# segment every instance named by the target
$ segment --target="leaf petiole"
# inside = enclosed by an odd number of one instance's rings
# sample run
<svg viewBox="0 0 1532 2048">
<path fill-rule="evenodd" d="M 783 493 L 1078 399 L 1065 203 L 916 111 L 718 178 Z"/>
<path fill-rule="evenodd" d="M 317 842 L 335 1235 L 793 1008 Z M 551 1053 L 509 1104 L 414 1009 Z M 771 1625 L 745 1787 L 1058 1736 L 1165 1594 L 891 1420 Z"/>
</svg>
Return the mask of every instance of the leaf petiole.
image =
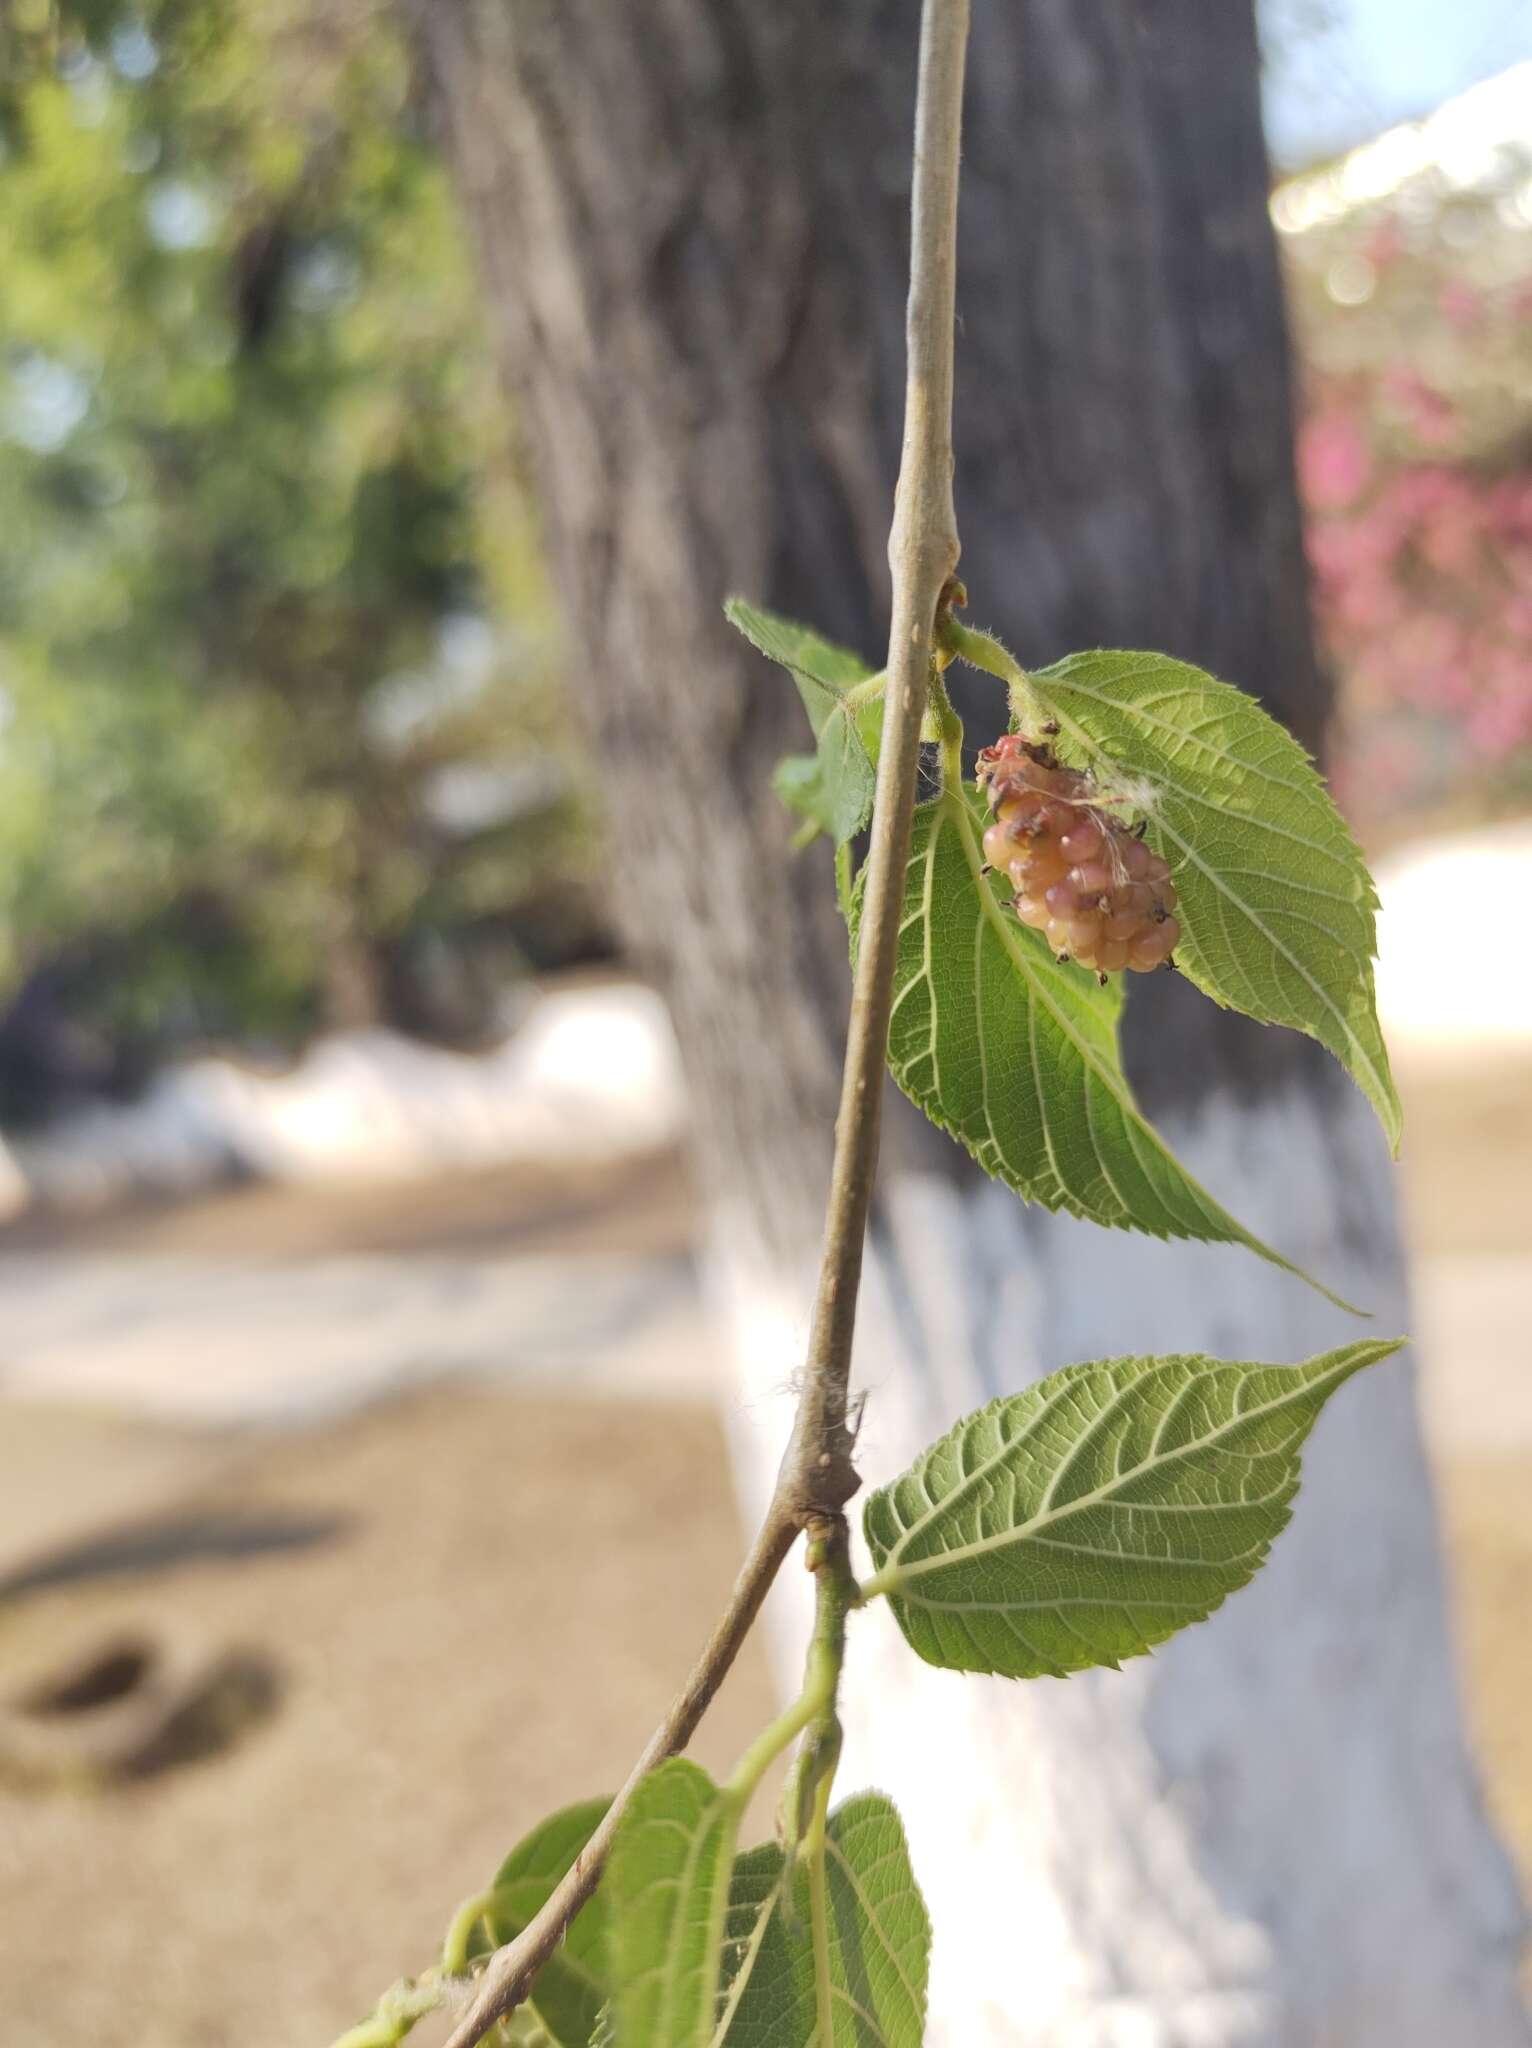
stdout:
<svg viewBox="0 0 1532 2048">
<path fill-rule="evenodd" d="M 933 662 L 929 687 L 929 720 L 933 729 L 932 735 L 940 747 L 944 789 L 961 789 L 963 778 L 962 755 L 964 728 L 947 692 L 939 662 Z"/>
<path fill-rule="evenodd" d="M 769 1765 L 804 1730 L 815 1729 L 814 1754 L 825 1760 L 816 1782 L 824 1786 L 827 1801 L 839 1748 L 839 1726 L 834 1713 L 844 1656 L 846 1615 L 859 1598 L 849 1564 L 848 1537 L 843 1517 L 836 1517 L 810 1533 L 808 1559 L 816 1584 L 816 1620 L 807 1655 L 803 1688 L 797 1699 L 751 1743 L 723 1790 L 730 1798 L 746 1804 Z"/>
<path fill-rule="evenodd" d="M 854 710 L 881 701 L 885 693 L 886 681 L 886 670 L 881 670 L 862 681 L 847 688 L 844 692 L 844 700 L 847 706 Z"/>
<path fill-rule="evenodd" d="M 866 1604 L 875 1599 L 884 1597 L 896 1587 L 901 1577 L 897 1567 L 888 1567 L 860 1583 L 858 1590 L 860 1604 Z"/>
<path fill-rule="evenodd" d="M 400 1979 L 381 1996 L 372 2014 L 336 2038 L 330 2048 L 398 2048 L 417 2021 L 446 2002 L 447 1989 L 435 1970 L 425 1970 L 418 1979 Z"/>
<path fill-rule="evenodd" d="M 457 1909 L 443 1938 L 442 1969 L 447 1975 L 457 1975 L 466 1970 L 469 1958 L 468 1951 L 475 1926 L 493 1911 L 497 1897 L 496 1891 L 490 1889 L 473 1896 Z"/>
<path fill-rule="evenodd" d="M 741 1807 L 747 1803 L 771 1763 L 815 1720 L 834 1696 L 833 1683 L 811 1674 L 797 1699 L 750 1744 L 723 1788 L 725 1795 Z"/>
<path fill-rule="evenodd" d="M 967 627 L 949 616 L 940 623 L 939 638 L 944 651 L 1007 684 L 1011 715 L 1017 726 L 1024 730 L 1041 724 L 1045 716 L 1023 667 L 995 636 L 983 631 Z"/>
</svg>

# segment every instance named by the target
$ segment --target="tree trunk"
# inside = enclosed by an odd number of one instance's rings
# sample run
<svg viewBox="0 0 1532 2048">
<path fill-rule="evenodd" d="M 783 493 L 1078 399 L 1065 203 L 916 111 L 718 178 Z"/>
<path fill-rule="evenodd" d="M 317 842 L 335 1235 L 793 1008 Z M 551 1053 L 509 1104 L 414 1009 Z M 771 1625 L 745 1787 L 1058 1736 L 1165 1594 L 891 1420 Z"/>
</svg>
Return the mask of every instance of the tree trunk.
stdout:
<svg viewBox="0 0 1532 2048">
<path fill-rule="evenodd" d="M 611 833 L 613 906 L 631 947 L 669 997 L 694 1087 L 717 1280 L 739 1341 L 734 1420 L 744 1492 L 762 1497 L 780 1451 L 819 1226 L 846 976 L 825 858 L 790 859 L 767 771 L 802 735 L 790 687 L 733 638 L 718 607 L 737 588 L 873 653 L 886 632 L 885 540 L 898 447 L 916 0 L 775 0 L 417 0 L 416 27 L 537 483 Z M 1431 1501 L 1408 1371 L 1391 1365 L 1343 1395 L 1317 1435 L 1300 1512 L 1262 1580 L 1210 1623 L 1125 1672 L 1021 1687 L 927 1671 L 869 1614 L 853 1638 L 845 1783 L 881 1782 L 902 1801 L 936 1928 L 931 2039 L 939 2042 L 1505 2048 L 1528 2039 L 1515 1984 L 1520 1904 L 1482 1813 L 1458 1718 Z M 1310 639 L 1291 464 L 1288 377 L 1248 0 L 1086 8 L 1071 0 L 979 7 L 971 63 L 959 292 L 958 505 L 975 614 L 1033 660 L 1083 645 L 1155 645 L 1244 683 L 1316 745 L 1326 702 Z M 860 1462 L 875 1481 L 974 1403 L 1074 1358 L 1148 1347 L 1294 1359 L 1349 1334 L 1317 1297 L 1232 1248 L 1166 1247 L 1026 1211 L 912 1118 L 890 1129 L 860 1356 L 870 1399 Z M 1169 976 L 1133 990 L 1129 1067 L 1171 1142 L 1243 1221 L 1398 1328 L 1406 1311 L 1387 1165 L 1365 1108 L 1304 1041 L 1231 1019 Z M 963 706 L 980 739 L 1003 723 L 991 684 Z"/>
</svg>

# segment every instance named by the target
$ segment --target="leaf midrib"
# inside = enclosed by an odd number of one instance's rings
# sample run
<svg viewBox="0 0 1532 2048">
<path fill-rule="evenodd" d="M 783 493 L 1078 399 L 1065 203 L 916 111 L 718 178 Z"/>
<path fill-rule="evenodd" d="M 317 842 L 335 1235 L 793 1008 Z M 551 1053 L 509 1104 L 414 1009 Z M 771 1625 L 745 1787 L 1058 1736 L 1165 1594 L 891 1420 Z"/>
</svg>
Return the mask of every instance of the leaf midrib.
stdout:
<svg viewBox="0 0 1532 2048">
<path fill-rule="evenodd" d="M 1229 887 L 1182 836 L 1162 816 L 1154 821 L 1209 881 L 1231 903 L 1304 980 L 1326 1010 L 1333 1016 L 1344 1041 L 1349 1044 L 1372 1082 L 1369 1091 L 1375 1102 L 1392 1103 L 1392 1081 L 1384 1076 L 1336 1000 L 1268 926 L 1261 912 Z M 1121 766 L 1050 694 L 1048 706 L 1092 762 L 1119 774 Z M 1180 728 L 1067 678 L 1062 684 L 1122 717 L 1141 716 L 1145 722 L 1182 737 Z M 1293 793 L 1303 795 L 1305 786 L 1288 782 L 1246 764 L 1203 741 L 1197 741 L 1213 758 L 1237 769 L 1246 769 Z M 1179 798 L 1226 815 L 1220 808 L 1167 773 L 1135 770 L 1150 775 Z M 1340 862 L 1343 856 L 1262 819 L 1256 821 L 1263 829 L 1277 831 L 1330 860 Z M 1338 935 L 1330 934 L 1366 971 L 1371 956 L 1354 950 Z M 1346 898 L 1331 894 L 1325 898 L 1345 908 L 1356 908 Z M 1387 1122 L 1390 1137 L 1396 1137 L 1397 1115 L 1391 1110 Z M 1361 854 L 1346 837 L 1342 843 L 1360 865 Z M 1247 984 L 1256 992 L 1246 973 Z"/>
<path fill-rule="evenodd" d="M 937 800 L 942 814 L 955 822 L 983 913 L 1038 1003 L 1046 1009 L 1081 1057 L 1082 1063 L 1108 1093 L 1130 1124 L 1139 1127 L 1155 1152 L 1201 1204 L 1204 1221 L 1227 1231 L 1232 1239 L 1314 1287 L 1329 1300 L 1354 1313 L 1352 1306 L 1241 1226 L 1175 1158 L 1152 1125 L 1142 1118 L 1123 1079 L 1102 1065 L 1098 1053 L 1082 1037 L 1035 972 L 983 874 L 982 856 L 965 801 L 948 790 Z M 928 850 L 933 861 L 936 835 L 933 830 Z M 1159 1198 L 1168 1212 L 1170 1206 L 1161 1193 Z"/>
<path fill-rule="evenodd" d="M 719 2013 L 716 2027 L 708 2042 L 708 2048 L 723 2048 L 729 2028 L 748 1988 L 769 1928 L 770 1921 L 780 1902 L 787 1873 L 785 1858 L 773 1883 L 761 1902 L 742 1958 Z"/>
<path fill-rule="evenodd" d="M 1226 897 L 1250 922 L 1299 975 L 1334 1018 L 1344 1041 L 1350 1045 L 1372 1084 L 1369 1094 L 1388 1104 L 1393 1089 L 1336 1000 L 1266 923 L 1264 914 L 1230 888 L 1216 871 L 1210 868 L 1187 840 L 1162 818 L 1158 822 L 1160 830 L 1179 847 L 1216 889 Z M 1368 963 L 1364 955 L 1353 953 L 1365 971 Z M 1390 1112 L 1389 1130 L 1392 1137 L 1395 1118 Z M 1351 951 L 1343 939 L 1336 938 L 1336 942 Z"/>
<path fill-rule="evenodd" d="M 838 1863 L 860 1907 L 867 1926 L 875 1935 L 917 2016 L 923 2010 L 923 2000 L 908 1980 L 902 1960 L 889 1936 L 885 1933 L 881 1918 L 875 1911 L 857 1874 L 839 1841 L 830 1835 L 826 1842 L 826 1850 Z M 879 2039 L 887 2040 L 881 2021 L 876 2021 Z M 842 1960 L 842 1977 L 849 1976 Z"/>
<path fill-rule="evenodd" d="M 1330 1386 L 1399 1347 L 1392 1341 L 1350 1346 L 1327 1373 L 1318 1375 L 1272 1402 L 1241 1412 L 1208 1436 L 1143 1462 L 1089 1493 L 988 1538 L 906 1564 L 903 1559 L 909 1544 L 971 1489 L 994 1473 L 1012 1451 L 1024 1446 L 1048 1411 L 1045 1403 L 1022 1436 L 1009 1440 L 904 1532 L 870 1584 L 896 1595 L 908 1581 L 1028 1539 L 1058 1520 L 1111 1499 L 1113 1490 L 1130 1480 L 1137 1481 L 1185 1456 L 1217 1448 L 1219 1439 L 1237 1425 L 1290 1407 L 1312 1389 Z M 1147 1372 L 1120 1389 L 1103 1415 L 1150 1376 Z M 1225 1368 L 1213 1364 L 1194 1373 L 1192 1378 L 1206 1378 Z M 1127 1503 L 1153 1512 L 1153 1503 Z M 1096 1416 L 1088 1427 L 1095 1427 L 1102 1417 Z M 1247 1503 L 1219 1503 L 1234 1508 Z"/>
<path fill-rule="evenodd" d="M 1061 686 L 1106 707 L 1120 717 L 1134 716 L 1169 733 L 1178 740 L 1189 741 L 1219 761 L 1271 783 L 1275 787 L 1301 795 L 1307 786 L 1302 782 L 1294 782 L 1256 764 L 1248 764 L 1171 720 L 1158 717 L 1139 700 L 1126 701 L 1080 680 L 1075 674 L 1066 671 L 1057 676 Z M 1300 744 L 1249 695 L 1239 693 L 1249 709 L 1267 720 L 1297 748 Z M 1119 681 L 1130 682 L 1154 674 L 1151 668 L 1138 667 L 1122 670 Z M 1305 755 L 1302 764 L 1316 785 L 1322 786 L 1321 777 Z M 1189 693 L 1184 690 L 1163 690 L 1156 703 Z M 1341 823 L 1343 842 L 1360 856 Z M 1053 679 L 1049 671 L 1042 671 L 1043 693 L 1047 695 L 1047 682 Z M 1327 855 L 1329 850 L 1308 841 L 1300 841 Z M 1029 680 L 1035 688 L 1040 678 L 1035 674 Z"/>
<path fill-rule="evenodd" d="M 738 1817 L 728 1793 L 720 1791 L 701 1817 L 700 1825 L 688 1831 L 687 1851 L 680 1875 L 670 1883 L 682 1887 L 683 1897 L 691 1890 L 698 1862 L 714 1825 L 723 1830 L 726 1838 L 720 1856 L 720 1879 Z M 667 2040 L 673 2037 L 677 2003 L 681 2001 L 677 1960 L 692 1926 L 679 1914 L 674 1918 L 660 1970 L 662 1979 L 661 2016 L 666 2023 L 661 2038 Z M 708 1901 L 707 1932 L 708 1945 L 717 1956 L 722 1933 L 711 1935 L 724 1916 L 718 1909 L 723 1886 L 716 1882 Z M 668 1825 L 685 1825 L 658 1814 L 654 1819 Z M 694 2042 L 700 2039 L 695 2029 L 689 2030 L 685 2039 Z"/>
</svg>

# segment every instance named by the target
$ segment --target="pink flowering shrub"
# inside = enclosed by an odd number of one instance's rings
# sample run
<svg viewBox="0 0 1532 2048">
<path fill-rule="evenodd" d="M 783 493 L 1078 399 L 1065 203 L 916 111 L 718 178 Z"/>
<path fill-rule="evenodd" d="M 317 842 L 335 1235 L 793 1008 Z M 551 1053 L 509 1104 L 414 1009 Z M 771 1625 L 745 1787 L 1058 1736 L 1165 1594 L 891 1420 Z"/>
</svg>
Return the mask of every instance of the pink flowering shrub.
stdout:
<svg viewBox="0 0 1532 2048">
<path fill-rule="evenodd" d="M 1424 207 L 1420 179 L 1391 201 L 1290 234 L 1286 247 L 1306 400 L 1297 453 L 1318 624 L 1340 688 L 1332 772 L 1343 798 L 1364 831 L 1389 832 L 1420 813 L 1532 803 L 1532 227 L 1495 193 Z"/>
</svg>

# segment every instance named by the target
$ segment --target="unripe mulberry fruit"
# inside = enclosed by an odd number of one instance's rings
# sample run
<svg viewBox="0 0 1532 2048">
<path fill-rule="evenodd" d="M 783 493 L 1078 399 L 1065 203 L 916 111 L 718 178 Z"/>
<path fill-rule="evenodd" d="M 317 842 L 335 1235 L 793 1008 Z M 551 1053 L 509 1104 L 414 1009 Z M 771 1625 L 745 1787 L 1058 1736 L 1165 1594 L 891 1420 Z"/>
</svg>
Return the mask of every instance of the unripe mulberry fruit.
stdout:
<svg viewBox="0 0 1532 2048">
<path fill-rule="evenodd" d="M 1100 807 L 1091 777 L 1058 764 L 1050 749 L 1013 733 L 979 753 L 978 778 L 995 816 L 983 839 L 985 860 L 1009 877 L 1016 891 L 1012 904 L 1022 922 L 1043 932 L 1056 954 L 1096 970 L 1102 981 L 1113 971 L 1147 972 L 1169 964 L 1181 930 L 1175 914 L 1176 893 L 1167 862 Z"/>
</svg>

